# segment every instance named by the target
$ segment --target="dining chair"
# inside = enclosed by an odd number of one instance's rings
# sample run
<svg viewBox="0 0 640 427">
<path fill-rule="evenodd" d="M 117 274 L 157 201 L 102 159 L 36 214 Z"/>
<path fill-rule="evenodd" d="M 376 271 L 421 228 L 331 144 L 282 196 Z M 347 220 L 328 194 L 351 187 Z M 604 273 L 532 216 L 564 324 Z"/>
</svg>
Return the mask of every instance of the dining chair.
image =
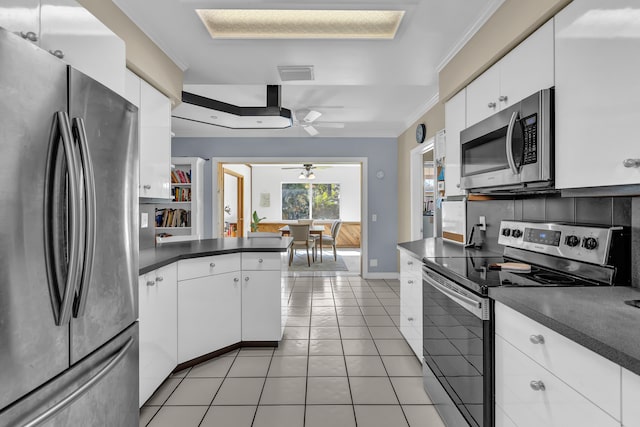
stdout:
<svg viewBox="0 0 640 427">
<path fill-rule="evenodd" d="M 315 224 L 315 220 L 313 219 L 299 219 L 297 220 L 298 224 L 307 224 L 311 227 L 310 228 L 314 226 Z M 309 238 L 314 240 L 313 245 L 315 249 L 319 241 L 319 236 L 316 234 L 311 234 L 310 232 L 310 236 Z M 314 256 L 314 262 L 315 260 L 315 254 Z M 316 251 L 317 253 L 317 248 Z"/>
<path fill-rule="evenodd" d="M 322 246 L 325 247 L 325 245 L 330 245 L 333 247 L 334 259 L 337 262 L 337 252 L 336 245 L 337 239 L 342 223 L 343 222 L 339 220 L 337 220 L 332 223 L 330 231 L 331 236 L 322 235 Z"/>
<path fill-rule="evenodd" d="M 294 253 L 296 249 L 304 249 L 306 250 L 308 266 L 310 266 L 309 248 L 311 248 L 313 257 L 315 261 L 315 239 L 310 238 L 309 229 L 309 224 L 289 224 L 290 234 L 294 242 L 290 245 L 289 266 L 292 264 Z"/>
</svg>

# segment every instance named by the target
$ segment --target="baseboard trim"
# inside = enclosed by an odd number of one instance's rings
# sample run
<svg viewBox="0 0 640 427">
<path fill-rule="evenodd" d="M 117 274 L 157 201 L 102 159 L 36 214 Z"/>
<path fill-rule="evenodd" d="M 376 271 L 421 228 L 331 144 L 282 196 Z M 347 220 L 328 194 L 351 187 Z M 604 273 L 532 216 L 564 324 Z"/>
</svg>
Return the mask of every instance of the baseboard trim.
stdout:
<svg viewBox="0 0 640 427">
<path fill-rule="evenodd" d="M 203 355 L 182 363 L 178 364 L 172 373 L 176 373 L 180 371 L 197 365 L 211 359 L 243 347 L 278 347 L 279 341 L 242 341 Z"/>
<path fill-rule="evenodd" d="M 399 279 L 399 273 L 397 272 L 368 272 L 365 274 L 363 274 L 363 278 L 366 279 L 389 279 L 393 280 L 395 279 Z"/>
</svg>

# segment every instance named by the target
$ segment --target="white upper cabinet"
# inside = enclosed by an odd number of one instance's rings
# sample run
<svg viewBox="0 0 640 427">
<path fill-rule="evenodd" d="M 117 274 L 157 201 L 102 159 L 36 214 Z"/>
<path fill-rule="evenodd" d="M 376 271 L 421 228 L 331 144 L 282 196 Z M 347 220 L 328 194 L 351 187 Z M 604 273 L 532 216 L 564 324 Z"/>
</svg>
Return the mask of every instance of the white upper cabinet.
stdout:
<svg viewBox="0 0 640 427">
<path fill-rule="evenodd" d="M 457 94 L 445 103 L 445 118 L 446 140 L 445 145 L 446 149 L 445 158 L 445 197 L 463 195 L 464 191 L 460 187 L 461 172 L 460 145 L 460 132 L 465 129 L 466 113 L 466 90 L 464 89 Z"/>
<path fill-rule="evenodd" d="M 74 0 L 3 0 L 0 6 L 0 26 L 21 36 L 53 54 L 75 68 L 106 86 L 120 95 L 124 95 L 124 85 L 126 61 L 125 43 L 99 20 Z"/>
<path fill-rule="evenodd" d="M 640 5 L 637 0 L 575 0 L 556 15 L 555 41 L 556 71 L 556 132 L 555 137 L 556 167 L 555 172 L 557 188 L 591 187 L 640 183 L 640 138 L 636 129 L 640 118 L 640 21 L 631 18 L 640 14 Z"/>
<path fill-rule="evenodd" d="M 516 47 L 504 57 L 467 86 L 467 119 L 466 126 L 472 125 L 542 89 L 546 89 L 554 85 L 554 22 L 550 20 Z"/>
</svg>

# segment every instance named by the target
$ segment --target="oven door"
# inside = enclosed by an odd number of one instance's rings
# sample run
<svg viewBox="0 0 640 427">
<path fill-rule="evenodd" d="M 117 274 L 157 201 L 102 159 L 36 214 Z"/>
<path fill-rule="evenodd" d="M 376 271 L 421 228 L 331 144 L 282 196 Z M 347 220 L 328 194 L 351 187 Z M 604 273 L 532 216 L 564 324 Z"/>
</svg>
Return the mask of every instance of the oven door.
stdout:
<svg viewBox="0 0 640 427">
<path fill-rule="evenodd" d="M 490 299 L 478 295 L 425 267 L 423 271 L 423 345 L 425 365 L 424 370 L 425 374 L 424 381 L 426 390 L 447 426 L 455 426 L 492 427 L 494 397 L 493 388 L 493 324 L 491 320 L 493 315 L 493 307 Z"/>
</svg>

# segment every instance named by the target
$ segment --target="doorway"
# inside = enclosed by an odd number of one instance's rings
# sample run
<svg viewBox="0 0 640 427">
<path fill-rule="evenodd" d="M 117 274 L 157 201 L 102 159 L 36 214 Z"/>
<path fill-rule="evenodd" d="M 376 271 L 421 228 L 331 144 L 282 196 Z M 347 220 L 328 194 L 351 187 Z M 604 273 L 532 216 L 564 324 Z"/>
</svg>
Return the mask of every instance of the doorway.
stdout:
<svg viewBox="0 0 640 427">
<path fill-rule="evenodd" d="M 410 153 L 410 202 L 411 210 L 410 214 L 411 228 L 411 240 L 419 240 L 424 238 L 436 236 L 436 227 L 437 221 L 435 205 L 435 175 L 434 152 L 435 138 L 432 137 L 421 145 L 413 149 Z"/>
<path fill-rule="evenodd" d="M 222 210 L 219 217 L 222 222 L 220 230 L 223 230 L 223 237 L 244 237 L 244 176 L 234 171 L 223 168 L 222 202 Z"/>
</svg>

